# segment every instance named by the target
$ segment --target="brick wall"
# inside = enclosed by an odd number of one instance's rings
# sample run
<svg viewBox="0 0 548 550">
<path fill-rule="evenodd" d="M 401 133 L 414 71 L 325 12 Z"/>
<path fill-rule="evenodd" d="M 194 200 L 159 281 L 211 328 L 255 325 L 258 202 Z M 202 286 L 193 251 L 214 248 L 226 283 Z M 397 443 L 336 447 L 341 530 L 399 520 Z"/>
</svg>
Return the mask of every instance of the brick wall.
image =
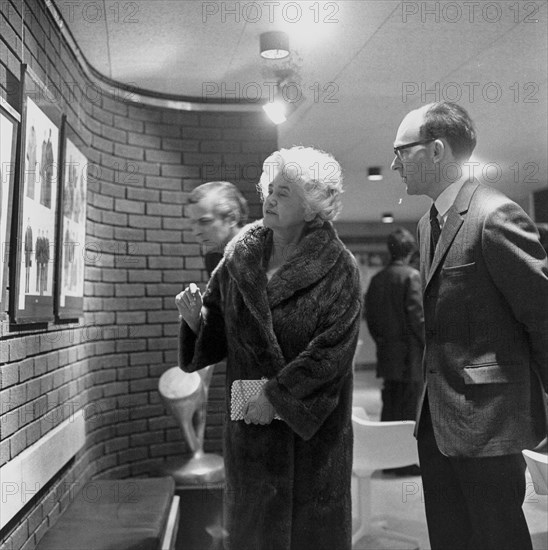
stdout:
<svg viewBox="0 0 548 550">
<path fill-rule="evenodd" d="M 0 324 L 0 467 L 77 411 L 86 418 L 86 445 L 46 487 L 20 488 L 26 507 L 0 534 L 0 545 L 8 550 L 32 549 L 70 501 L 74 488 L 95 476 L 145 476 L 169 457 L 184 451 L 183 436 L 161 401 L 157 389 L 159 376 L 177 361 L 177 316 L 173 297 L 188 281 L 207 282 L 199 247 L 192 238 L 186 208 L 188 191 L 206 180 L 227 179 L 237 184 L 250 202 L 252 218 L 261 215 L 254 187 L 263 161 L 277 146 L 276 130 L 255 113 L 178 112 L 131 103 L 131 96 L 117 98 L 88 90 L 92 88 L 59 32 L 42 0 L 33 2 L 0 1 L 0 94 L 14 104 L 12 78 L 18 79 L 21 62 L 27 63 L 54 93 L 55 100 L 86 143 L 89 163 L 86 243 L 80 250 L 86 261 L 84 316 L 79 323 L 18 329 L 4 320 Z M 220 452 L 224 389 L 222 372 L 215 373 L 210 390 L 206 451 Z"/>
</svg>

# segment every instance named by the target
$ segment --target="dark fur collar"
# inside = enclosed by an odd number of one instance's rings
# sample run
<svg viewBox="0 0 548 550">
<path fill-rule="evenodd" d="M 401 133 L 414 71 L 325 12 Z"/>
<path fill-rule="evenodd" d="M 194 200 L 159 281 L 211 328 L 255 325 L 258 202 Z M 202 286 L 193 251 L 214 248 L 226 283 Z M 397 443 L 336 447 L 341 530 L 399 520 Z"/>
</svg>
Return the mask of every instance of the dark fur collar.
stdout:
<svg viewBox="0 0 548 550">
<path fill-rule="evenodd" d="M 246 305 L 269 341 L 278 359 L 283 360 L 283 356 L 276 339 L 272 324 L 271 309 L 297 292 L 313 284 L 322 278 L 333 268 L 344 248 L 331 223 L 327 222 L 320 227 L 309 229 L 283 266 L 267 281 L 264 263 L 265 252 L 272 244 L 272 230 L 264 227 L 261 220 L 246 227 L 227 246 L 224 259 L 229 274 L 238 288 Z"/>
<path fill-rule="evenodd" d="M 343 246 L 330 222 L 325 222 L 322 227 L 310 228 L 293 251 L 288 251 L 288 260 L 273 276 L 267 285 L 266 273 L 263 260 L 266 250 L 270 249 L 272 242 L 272 232 L 259 221 L 249 226 L 227 247 L 226 260 L 227 267 L 243 294 L 249 294 L 252 299 L 257 299 L 266 290 L 270 307 L 274 307 L 279 303 L 301 290 L 313 284 L 324 277 L 335 264 L 343 250 Z"/>
</svg>

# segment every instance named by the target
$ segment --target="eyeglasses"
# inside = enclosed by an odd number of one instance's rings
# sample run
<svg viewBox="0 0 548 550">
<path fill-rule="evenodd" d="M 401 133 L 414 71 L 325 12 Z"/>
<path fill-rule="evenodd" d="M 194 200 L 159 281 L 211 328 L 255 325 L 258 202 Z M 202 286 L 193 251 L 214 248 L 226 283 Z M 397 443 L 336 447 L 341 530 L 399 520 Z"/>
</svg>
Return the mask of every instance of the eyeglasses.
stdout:
<svg viewBox="0 0 548 550">
<path fill-rule="evenodd" d="M 408 148 L 429 143 L 434 141 L 438 138 L 432 138 L 430 139 L 422 140 L 406 144 L 400 146 L 394 147 L 394 155 L 397 156 L 400 161 L 403 160 L 401 155 L 400 152 L 401 151 Z"/>
</svg>

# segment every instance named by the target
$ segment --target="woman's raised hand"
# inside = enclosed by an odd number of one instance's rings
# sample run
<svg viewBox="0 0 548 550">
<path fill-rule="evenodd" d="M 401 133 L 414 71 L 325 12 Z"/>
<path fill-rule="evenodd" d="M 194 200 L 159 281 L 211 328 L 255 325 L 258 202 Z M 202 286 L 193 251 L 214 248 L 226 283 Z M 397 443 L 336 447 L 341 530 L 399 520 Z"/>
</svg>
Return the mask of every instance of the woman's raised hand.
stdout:
<svg viewBox="0 0 548 550">
<path fill-rule="evenodd" d="M 185 321 L 194 332 L 197 333 L 199 328 L 202 304 L 202 296 L 199 289 L 195 283 L 190 283 L 190 285 L 186 287 L 184 291 L 178 294 L 175 299 L 175 302 L 179 311 L 180 318 Z"/>
</svg>

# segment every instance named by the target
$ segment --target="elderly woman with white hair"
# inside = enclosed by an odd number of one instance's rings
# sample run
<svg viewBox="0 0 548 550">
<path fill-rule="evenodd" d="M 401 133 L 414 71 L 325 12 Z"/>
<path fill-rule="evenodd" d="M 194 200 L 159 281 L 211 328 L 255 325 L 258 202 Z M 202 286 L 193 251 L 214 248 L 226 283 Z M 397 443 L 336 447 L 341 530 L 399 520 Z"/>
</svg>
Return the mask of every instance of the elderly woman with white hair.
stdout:
<svg viewBox="0 0 548 550">
<path fill-rule="evenodd" d="M 224 429 L 225 460 L 227 483 L 225 493 L 225 547 L 234 550 L 342 550 L 351 548 L 351 496 L 352 435 L 351 420 L 353 375 L 352 364 L 360 323 L 360 295 L 358 270 L 353 257 L 337 236 L 331 222 L 341 209 L 342 177 L 340 165 L 331 155 L 312 148 L 296 147 L 275 152 L 264 163 L 259 188 L 263 201 L 263 219 L 244 228 L 229 244 L 202 297 L 192 284 L 175 298 L 181 317 L 180 366 L 186 371 L 194 371 L 227 357 L 227 416 Z M 255 384 L 259 389 L 250 396 L 247 389 Z"/>
</svg>

